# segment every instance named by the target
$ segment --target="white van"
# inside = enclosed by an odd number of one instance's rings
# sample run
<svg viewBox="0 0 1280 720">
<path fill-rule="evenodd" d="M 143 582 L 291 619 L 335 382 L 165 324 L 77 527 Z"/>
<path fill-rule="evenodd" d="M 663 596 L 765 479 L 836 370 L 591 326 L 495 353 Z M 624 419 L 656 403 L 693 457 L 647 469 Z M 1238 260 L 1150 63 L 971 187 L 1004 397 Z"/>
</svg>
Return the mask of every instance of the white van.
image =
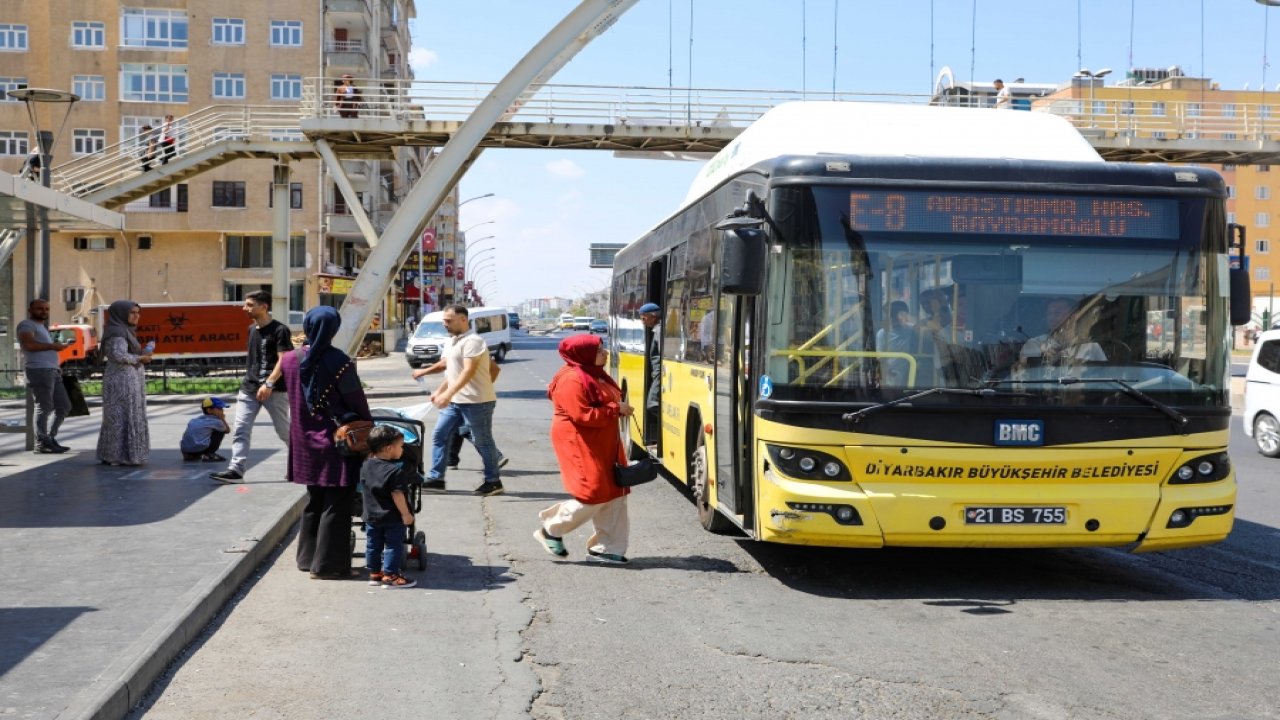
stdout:
<svg viewBox="0 0 1280 720">
<path fill-rule="evenodd" d="M 434 364 L 441 359 L 444 343 L 450 338 L 443 322 L 443 311 L 436 311 L 426 315 L 407 342 L 405 350 L 406 360 L 412 369 Z M 511 349 L 511 334 L 508 317 L 508 307 L 478 307 L 469 309 L 470 328 L 485 341 L 491 354 L 495 361 L 502 362 Z"/>
<path fill-rule="evenodd" d="M 1280 457 L 1280 330 L 1263 331 L 1257 339 L 1247 371 L 1245 385 L 1243 426 L 1246 434 L 1253 439 L 1260 453 L 1268 457 Z"/>
</svg>

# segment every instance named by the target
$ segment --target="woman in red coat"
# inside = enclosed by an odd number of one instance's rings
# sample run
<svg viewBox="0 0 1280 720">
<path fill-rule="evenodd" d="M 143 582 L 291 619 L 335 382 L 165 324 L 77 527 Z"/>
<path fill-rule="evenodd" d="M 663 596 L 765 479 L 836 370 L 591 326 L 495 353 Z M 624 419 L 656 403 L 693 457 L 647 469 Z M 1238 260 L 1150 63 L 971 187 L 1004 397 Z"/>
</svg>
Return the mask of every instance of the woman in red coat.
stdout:
<svg viewBox="0 0 1280 720">
<path fill-rule="evenodd" d="M 614 564 L 625 564 L 629 530 L 626 499 L 629 490 L 614 483 L 615 462 L 624 462 L 618 420 L 632 415 L 632 407 L 621 400 L 621 390 L 603 369 L 609 355 L 596 335 L 576 335 L 563 339 L 558 350 L 566 365 L 558 371 L 549 385 L 548 394 L 554 405 L 551 438 L 566 491 L 573 497 L 539 512 L 542 523 L 534 535 L 546 551 L 560 558 L 568 556 L 562 537 L 591 519 L 595 531 L 588 541 L 587 559 Z"/>
</svg>

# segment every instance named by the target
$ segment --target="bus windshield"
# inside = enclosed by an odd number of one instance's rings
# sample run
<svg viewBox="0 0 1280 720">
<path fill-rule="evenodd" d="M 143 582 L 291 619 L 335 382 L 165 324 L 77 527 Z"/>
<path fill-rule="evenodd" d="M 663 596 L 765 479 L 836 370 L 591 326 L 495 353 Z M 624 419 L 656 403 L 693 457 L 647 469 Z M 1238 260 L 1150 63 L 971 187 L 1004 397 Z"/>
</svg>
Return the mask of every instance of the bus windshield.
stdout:
<svg viewBox="0 0 1280 720">
<path fill-rule="evenodd" d="M 1228 301 L 1225 219 L 1219 202 L 1196 198 L 808 186 L 788 186 L 777 190 L 773 205 L 777 229 L 770 258 L 765 359 L 775 399 L 876 402 L 929 388 L 1001 388 L 1060 404 L 1088 403 L 1115 393 L 1115 379 L 1171 404 L 1213 406 L 1226 402 Z M 1064 386 L 1062 377 L 1083 381 Z"/>
</svg>

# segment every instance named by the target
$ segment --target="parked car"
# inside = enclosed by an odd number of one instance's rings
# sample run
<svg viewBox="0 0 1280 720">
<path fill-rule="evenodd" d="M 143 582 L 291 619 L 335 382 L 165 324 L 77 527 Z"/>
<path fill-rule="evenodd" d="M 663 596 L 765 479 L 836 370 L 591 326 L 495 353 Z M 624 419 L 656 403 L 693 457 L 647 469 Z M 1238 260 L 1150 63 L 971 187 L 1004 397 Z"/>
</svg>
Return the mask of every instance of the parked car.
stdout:
<svg viewBox="0 0 1280 720">
<path fill-rule="evenodd" d="M 579 316 L 574 318 L 572 329 L 577 330 L 589 330 L 591 322 L 596 319 L 588 316 Z"/>
<path fill-rule="evenodd" d="M 1256 341 L 1246 374 L 1243 424 L 1246 435 L 1253 439 L 1258 450 L 1262 455 L 1273 458 L 1280 457 L 1280 330 L 1268 330 L 1260 334 Z"/>
<path fill-rule="evenodd" d="M 608 334 L 608 322 L 602 319 L 594 319 L 589 326 L 589 331 L 594 334 L 595 333 Z"/>
<path fill-rule="evenodd" d="M 405 358 L 412 369 L 434 364 L 441 359 L 444 344 L 450 337 L 443 323 L 443 311 L 436 311 L 426 315 L 406 344 Z M 485 341 L 494 360 L 501 364 L 511 349 L 511 337 L 506 308 L 489 308 L 480 307 L 469 309 L 470 328 Z"/>
</svg>

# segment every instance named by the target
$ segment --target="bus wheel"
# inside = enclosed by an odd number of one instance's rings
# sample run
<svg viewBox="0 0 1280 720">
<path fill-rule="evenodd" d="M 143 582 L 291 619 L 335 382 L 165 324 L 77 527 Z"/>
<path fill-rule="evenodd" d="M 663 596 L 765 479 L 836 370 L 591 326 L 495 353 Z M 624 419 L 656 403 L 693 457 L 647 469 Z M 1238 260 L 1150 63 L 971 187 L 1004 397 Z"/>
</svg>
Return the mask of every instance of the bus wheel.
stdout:
<svg viewBox="0 0 1280 720">
<path fill-rule="evenodd" d="M 695 450 L 690 458 L 690 487 L 701 525 L 707 530 L 713 533 L 722 534 L 731 530 L 732 524 L 718 512 L 711 503 L 707 453 L 703 434 L 699 433 Z"/>
</svg>

